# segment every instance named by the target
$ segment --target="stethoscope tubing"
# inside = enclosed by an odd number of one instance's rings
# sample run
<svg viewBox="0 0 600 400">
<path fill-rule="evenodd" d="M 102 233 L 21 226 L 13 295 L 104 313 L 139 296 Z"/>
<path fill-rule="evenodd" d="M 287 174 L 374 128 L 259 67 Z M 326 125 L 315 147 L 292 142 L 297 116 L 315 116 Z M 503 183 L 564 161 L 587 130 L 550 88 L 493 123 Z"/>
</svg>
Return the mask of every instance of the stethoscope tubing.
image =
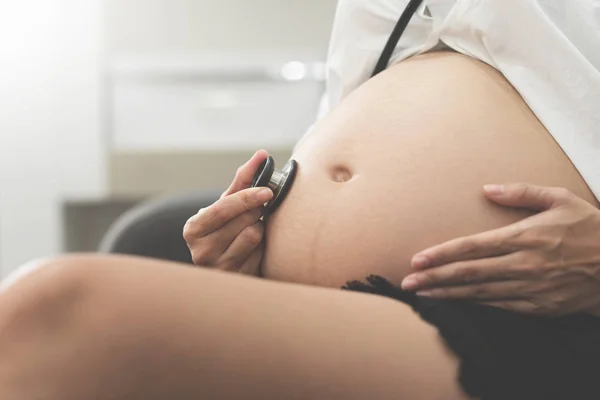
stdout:
<svg viewBox="0 0 600 400">
<path fill-rule="evenodd" d="M 268 187 L 273 191 L 274 195 L 272 199 L 265 207 L 265 215 L 272 214 L 283 201 L 287 195 L 293 183 L 297 173 L 298 165 L 296 161 L 292 159 L 285 165 L 282 171 L 278 171 L 275 167 L 275 163 L 273 157 L 268 157 L 260 166 L 254 177 L 251 187 Z M 421 5 L 423 0 L 411 0 L 396 24 L 377 62 L 372 74 L 372 77 L 376 76 L 387 68 L 394 51 L 399 41 L 413 16 Z"/>
</svg>

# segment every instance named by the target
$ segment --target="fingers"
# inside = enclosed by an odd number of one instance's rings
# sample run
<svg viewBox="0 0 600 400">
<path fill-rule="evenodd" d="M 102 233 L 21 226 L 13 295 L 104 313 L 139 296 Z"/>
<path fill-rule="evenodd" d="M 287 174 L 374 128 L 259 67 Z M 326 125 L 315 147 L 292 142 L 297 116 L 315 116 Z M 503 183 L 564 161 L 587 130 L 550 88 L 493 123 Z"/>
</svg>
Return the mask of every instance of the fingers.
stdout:
<svg viewBox="0 0 600 400">
<path fill-rule="evenodd" d="M 260 277 L 262 274 L 261 267 L 261 263 L 263 255 L 264 247 L 264 241 L 254 251 L 239 270 L 238 272 L 242 274 L 251 276 Z"/>
<path fill-rule="evenodd" d="M 248 227 L 256 224 L 262 214 L 262 205 L 272 198 L 272 193 L 269 189 L 261 188 L 254 188 L 241 191 L 221 199 L 209 207 L 201 211 L 187 222 L 184 228 L 183 236 L 190 250 L 195 265 L 213 265 L 223 254 L 241 232 Z"/>
<path fill-rule="evenodd" d="M 453 285 L 461 285 L 485 282 L 508 280 L 527 278 L 528 269 L 518 267 L 516 255 L 512 254 L 504 256 L 484 259 L 473 261 L 458 262 L 418 272 L 410 275 L 405 278 L 402 283 L 402 289 L 412 291 L 422 290 L 430 288 Z"/>
<path fill-rule="evenodd" d="M 228 266 L 241 265 L 251 258 L 258 248 L 262 245 L 262 241 L 264 236 L 264 227 L 263 222 L 259 221 L 254 224 L 246 227 L 239 234 L 225 251 L 219 261 L 219 263 Z M 250 262 L 249 265 L 259 264 Z M 249 273 L 256 272 L 254 271 L 244 271 Z"/>
<path fill-rule="evenodd" d="M 578 309 L 569 304 L 573 298 L 572 293 L 561 291 L 556 292 L 556 287 L 561 287 L 545 282 L 523 281 L 504 281 L 464 286 L 435 289 L 416 293 L 417 295 L 436 299 L 476 301 L 481 304 L 495 307 L 518 313 L 543 316 L 559 316 L 578 311 Z"/>
<path fill-rule="evenodd" d="M 566 309 L 551 302 L 547 304 L 542 301 L 534 299 L 525 299 L 501 300 L 484 301 L 481 304 L 495 307 L 522 314 L 546 317 L 559 317 L 572 314 L 575 310 Z"/>
<path fill-rule="evenodd" d="M 268 153 L 264 150 L 260 150 L 252 156 L 250 160 L 240 167 L 237 171 L 233 181 L 228 189 L 222 194 L 221 198 L 223 198 L 239 191 L 250 187 L 252 183 L 255 174 L 263 161 L 268 158 Z"/>
<path fill-rule="evenodd" d="M 523 243 L 518 241 L 528 225 L 528 221 L 524 220 L 514 224 L 494 230 L 485 232 L 471 236 L 458 238 L 430 248 L 415 255 L 411 261 L 412 267 L 416 269 L 424 269 L 446 264 L 457 261 L 468 260 L 497 256 L 513 252 L 523 247 Z"/>
<path fill-rule="evenodd" d="M 539 307 L 536 303 L 526 300 L 512 300 L 508 301 L 495 301 L 483 302 L 480 304 L 503 309 L 514 312 L 519 314 L 534 315 L 550 315 L 544 312 L 540 312 Z"/>
<path fill-rule="evenodd" d="M 417 292 L 417 295 L 439 299 L 458 299 L 482 301 L 503 300 L 510 298 L 514 298 L 516 293 L 520 293 L 532 283 L 526 281 L 508 281 L 482 283 L 470 285 L 438 288 Z"/>
<path fill-rule="evenodd" d="M 262 209 L 259 208 L 243 213 L 227 223 L 221 228 L 204 236 L 197 236 L 187 241 L 188 247 L 191 252 L 193 261 L 197 265 L 211 266 L 224 255 L 223 254 L 241 232 L 250 227 L 258 222 L 262 215 Z"/>
<path fill-rule="evenodd" d="M 502 185 L 485 185 L 484 192 L 487 198 L 499 204 L 512 207 L 526 208 L 538 211 L 550 209 L 558 205 L 567 202 L 573 195 L 569 190 L 562 188 L 543 187 L 524 183 L 513 183 Z"/>
<path fill-rule="evenodd" d="M 471 236 L 455 239 L 423 251 L 414 256 L 411 262 L 413 268 L 420 269 L 442 265 L 462 260 L 470 260 L 478 258 L 493 257 L 527 248 L 539 246 L 541 238 L 531 229 L 542 224 L 542 220 L 547 217 L 547 213 L 540 213 L 508 226 Z M 502 185 L 486 185 L 486 196 L 496 202 L 507 206 L 540 209 L 548 209 L 576 201 L 575 195 L 563 188 L 553 188 L 543 187 L 521 183 Z"/>
<path fill-rule="evenodd" d="M 273 194 L 271 190 L 266 188 L 253 188 L 241 191 L 223 198 L 219 200 L 215 203 L 199 212 L 187 222 L 184 228 L 184 238 L 186 242 L 190 243 L 199 238 L 207 235 L 219 229 L 232 220 L 242 214 L 250 210 L 258 209 L 272 198 Z"/>
<path fill-rule="evenodd" d="M 591 291 L 584 290 L 580 289 L 586 285 L 581 282 L 573 281 L 559 281 L 557 282 L 530 282 L 519 289 L 519 298 L 503 298 L 493 299 L 489 301 L 484 300 L 486 304 L 517 312 L 534 315 L 557 317 L 583 312 L 590 310 L 591 303 L 586 302 L 597 293 L 597 286 L 589 287 Z"/>
</svg>

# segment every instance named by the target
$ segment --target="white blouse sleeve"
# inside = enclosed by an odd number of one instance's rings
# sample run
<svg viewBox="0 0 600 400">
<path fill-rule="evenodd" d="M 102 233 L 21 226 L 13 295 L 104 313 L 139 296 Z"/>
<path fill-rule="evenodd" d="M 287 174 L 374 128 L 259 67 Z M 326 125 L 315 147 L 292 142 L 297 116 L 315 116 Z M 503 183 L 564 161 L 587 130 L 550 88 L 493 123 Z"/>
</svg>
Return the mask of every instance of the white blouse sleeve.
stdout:
<svg viewBox="0 0 600 400">
<path fill-rule="evenodd" d="M 386 43 L 398 20 L 410 1 L 408 0 L 340 0 L 337 7 L 329 50 L 327 66 L 327 87 L 329 106 L 330 110 L 338 105 L 341 100 L 360 85 L 369 79 L 377 61 Z M 394 58 L 404 51 L 410 51 L 409 43 L 414 43 L 417 37 L 427 37 L 431 28 L 431 21 L 423 15 L 424 3 L 418 12 L 414 15 L 410 25 L 403 35 L 395 50 Z"/>
</svg>

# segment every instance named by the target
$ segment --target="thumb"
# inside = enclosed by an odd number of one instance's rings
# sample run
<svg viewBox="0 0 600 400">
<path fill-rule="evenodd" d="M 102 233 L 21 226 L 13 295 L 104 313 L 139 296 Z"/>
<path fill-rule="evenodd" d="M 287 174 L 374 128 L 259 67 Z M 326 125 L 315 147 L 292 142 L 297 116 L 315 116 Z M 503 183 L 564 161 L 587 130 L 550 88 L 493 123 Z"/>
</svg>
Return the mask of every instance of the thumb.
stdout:
<svg viewBox="0 0 600 400">
<path fill-rule="evenodd" d="M 511 183 L 513 184 L 495 185 L 488 185 L 484 186 L 484 192 L 486 197 L 490 200 L 498 204 L 513 207 L 525 208 L 539 211 L 551 209 L 560 201 L 560 197 L 554 188 L 545 187 L 521 183 Z"/>
<path fill-rule="evenodd" d="M 263 161 L 268 158 L 268 153 L 264 150 L 259 150 L 252 156 L 250 160 L 243 165 L 238 169 L 232 182 L 228 189 L 222 194 L 221 198 L 232 194 L 248 188 L 251 186 L 254 176 Z"/>
</svg>

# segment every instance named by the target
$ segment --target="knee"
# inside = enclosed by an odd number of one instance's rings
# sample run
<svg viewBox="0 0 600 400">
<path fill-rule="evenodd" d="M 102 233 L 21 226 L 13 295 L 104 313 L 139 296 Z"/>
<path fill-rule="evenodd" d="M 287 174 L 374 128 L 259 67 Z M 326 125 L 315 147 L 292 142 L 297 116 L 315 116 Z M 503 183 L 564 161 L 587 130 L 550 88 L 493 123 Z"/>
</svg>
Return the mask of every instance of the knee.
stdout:
<svg viewBox="0 0 600 400">
<path fill-rule="evenodd" d="M 60 330 L 71 320 L 76 307 L 81 304 L 85 297 L 92 280 L 86 276 L 86 270 L 79 265 L 75 257 L 60 257 L 32 262 L 25 265 L 6 278 L 0 285 L 0 347 L 16 335 L 23 337 L 31 333 L 37 334 Z"/>
<path fill-rule="evenodd" d="M 6 398 L 17 399 L 42 398 L 41 393 L 63 393 L 63 388 L 60 384 L 65 377 L 62 371 L 67 370 L 77 357 L 77 351 L 81 350 L 81 331 L 88 323 L 89 306 L 90 302 L 89 292 L 93 287 L 93 278 L 77 257 L 62 257 L 28 263 L 3 282 L 0 288 L 0 390 L 3 394 L 10 393 Z M 64 396 L 49 397 L 60 398 Z"/>
</svg>

